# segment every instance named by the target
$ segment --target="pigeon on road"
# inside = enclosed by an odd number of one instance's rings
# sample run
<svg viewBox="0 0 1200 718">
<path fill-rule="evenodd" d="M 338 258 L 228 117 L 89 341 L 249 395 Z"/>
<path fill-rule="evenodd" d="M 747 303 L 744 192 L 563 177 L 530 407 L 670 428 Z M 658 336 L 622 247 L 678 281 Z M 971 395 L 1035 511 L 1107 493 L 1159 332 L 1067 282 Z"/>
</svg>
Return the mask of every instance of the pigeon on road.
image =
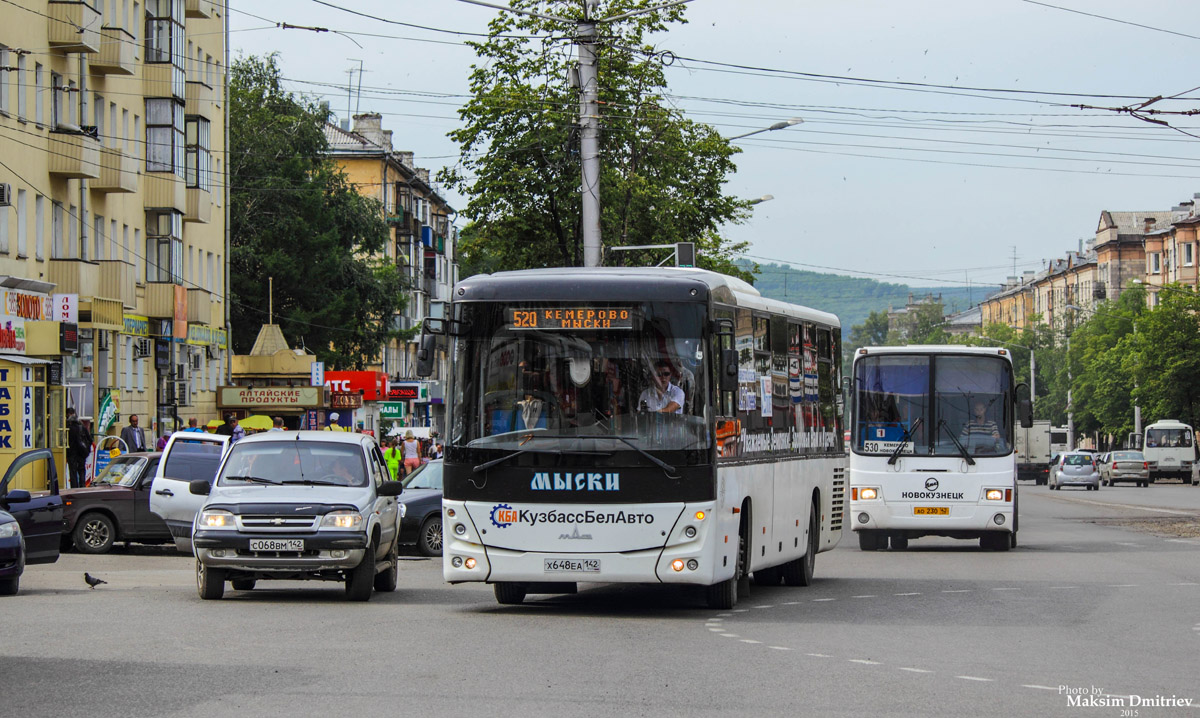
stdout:
<svg viewBox="0 0 1200 718">
<path fill-rule="evenodd" d="M 96 586 L 109 583 L 108 582 L 99 578 L 91 576 L 90 574 L 85 572 L 84 579 L 88 586 L 93 590 L 94 590 Z"/>
</svg>

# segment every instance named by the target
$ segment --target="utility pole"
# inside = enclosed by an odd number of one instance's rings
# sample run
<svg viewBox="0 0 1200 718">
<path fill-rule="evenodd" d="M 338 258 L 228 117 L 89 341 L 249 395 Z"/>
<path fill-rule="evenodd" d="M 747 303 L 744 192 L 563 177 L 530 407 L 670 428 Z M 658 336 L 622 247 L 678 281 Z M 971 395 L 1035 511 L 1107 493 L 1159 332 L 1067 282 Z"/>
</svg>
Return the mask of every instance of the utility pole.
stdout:
<svg viewBox="0 0 1200 718">
<path fill-rule="evenodd" d="M 600 177 L 598 78 L 596 59 L 597 29 L 598 24 L 613 22 L 687 3 L 692 0 L 672 0 L 652 7 L 602 18 L 594 18 L 592 13 L 600 0 L 583 0 L 583 19 L 575 19 L 513 8 L 481 0 L 461 0 L 459 1 L 575 26 L 575 43 L 579 51 L 581 191 L 581 223 L 584 267 L 597 267 L 601 265 L 602 249 L 600 226 Z"/>
</svg>

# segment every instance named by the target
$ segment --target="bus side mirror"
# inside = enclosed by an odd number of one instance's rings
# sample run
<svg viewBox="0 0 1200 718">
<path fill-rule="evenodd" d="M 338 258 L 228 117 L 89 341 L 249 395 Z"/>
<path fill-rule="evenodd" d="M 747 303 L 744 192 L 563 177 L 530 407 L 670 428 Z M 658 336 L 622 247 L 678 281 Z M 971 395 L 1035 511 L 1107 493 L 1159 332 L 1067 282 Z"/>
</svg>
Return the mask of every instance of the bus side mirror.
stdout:
<svg viewBox="0 0 1200 718">
<path fill-rule="evenodd" d="M 424 378 L 430 377 L 433 373 L 437 342 L 437 336 L 433 334 L 422 333 L 417 354 L 416 376 Z"/>
<path fill-rule="evenodd" d="M 722 349 L 721 354 L 720 389 L 723 392 L 733 392 L 737 391 L 738 377 L 738 362 L 737 351 L 733 349 Z"/>
<path fill-rule="evenodd" d="M 1017 407 L 1019 423 L 1022 428 L 1031 428 L 1033 425 L 1033 408 L 1031 400 L 1026 398 L 1018 400 L 1018 407 Z"/>
</svg>

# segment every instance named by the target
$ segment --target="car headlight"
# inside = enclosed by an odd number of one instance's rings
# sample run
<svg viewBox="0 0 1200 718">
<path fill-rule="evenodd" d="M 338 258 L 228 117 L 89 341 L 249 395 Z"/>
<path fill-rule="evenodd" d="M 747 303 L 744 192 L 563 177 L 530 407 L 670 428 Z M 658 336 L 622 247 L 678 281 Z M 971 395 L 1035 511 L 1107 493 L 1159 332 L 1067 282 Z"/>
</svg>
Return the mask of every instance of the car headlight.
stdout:
<svg viewBox="0 0 1200 718">
<path fill-rule="evenodd" d="M 360 529 L 363 522 L 363 517 L 357 512 L 348 510 L 332 511 L 322 517 L 320 528 L 331 528 L 343 530 L 351 530 Z"/>
<path fill-rule="evenodd" d="M 21 533 L 20 528 L 18 523 L 14 521 L 0 525 L 0 538 L 9 538 L 15 536 L 20 536 Z"/>
<path fill-rule="evenodd" d="M 224 510 L 207 510 L 200 513 L 198 520 L 197 527 L 201 529 L 236 529 L 237 527 L 234 516 L 231 512 Z"/>
</svg>

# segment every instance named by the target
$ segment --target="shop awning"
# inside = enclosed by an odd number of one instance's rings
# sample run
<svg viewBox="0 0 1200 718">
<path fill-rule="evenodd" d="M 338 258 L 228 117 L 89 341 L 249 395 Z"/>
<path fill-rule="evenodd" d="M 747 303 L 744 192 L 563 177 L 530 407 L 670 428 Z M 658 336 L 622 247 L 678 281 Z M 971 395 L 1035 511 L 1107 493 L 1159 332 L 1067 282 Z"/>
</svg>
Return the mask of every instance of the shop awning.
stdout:
<svg viewBox="0 0 1200 718">
<path fill-rule="evenodd" d="M 28 365 L 45 365 L 53 363 L 51 360 L 29 357 L 22 355 L 4 355 L 0 354 L 0 360 L 9 361 L 17 364 Z"/>
</svg>

